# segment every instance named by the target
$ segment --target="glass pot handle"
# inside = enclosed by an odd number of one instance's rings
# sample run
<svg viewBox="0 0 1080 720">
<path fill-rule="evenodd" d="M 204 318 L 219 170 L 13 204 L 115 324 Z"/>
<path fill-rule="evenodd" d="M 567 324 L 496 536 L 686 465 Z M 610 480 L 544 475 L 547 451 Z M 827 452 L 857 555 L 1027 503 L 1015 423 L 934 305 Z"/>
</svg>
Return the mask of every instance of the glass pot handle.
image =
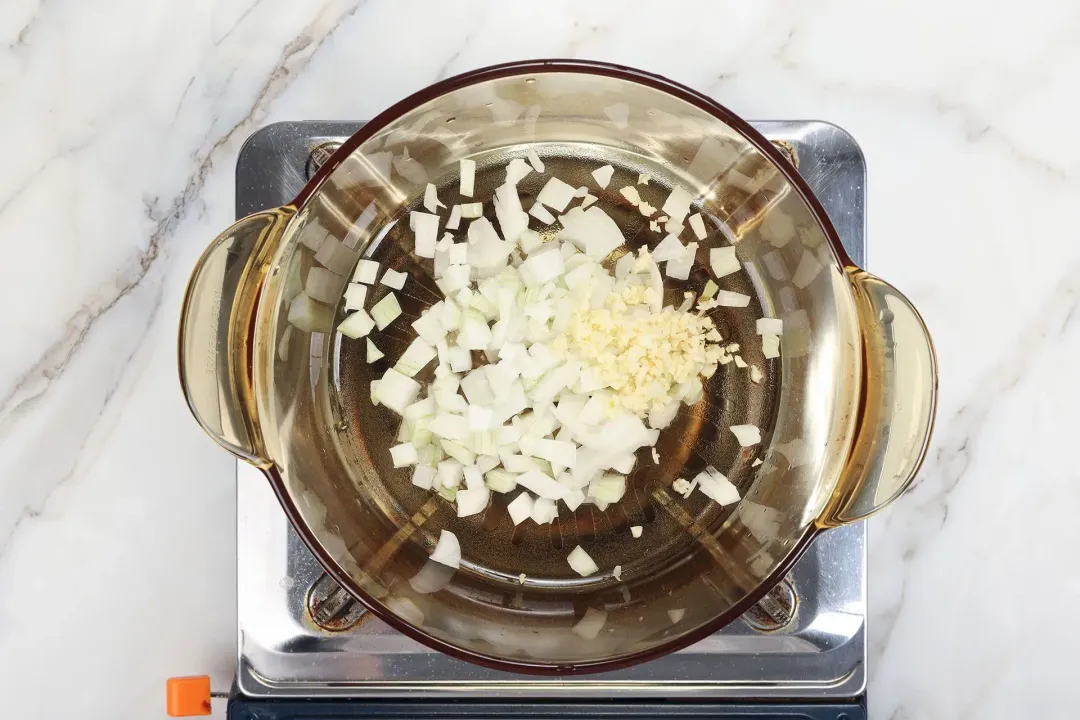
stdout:
<svg viewBox="0 0 1080 720">
<path fill-rule="evenodd" d="M 240 220 L 215 239 L 200 258 L 189 281 L 181 310 L 179 337 L 179 370 L 181 385 L 190 410 L 204 430 L 223 447 L 242 459 L 260 467 L 268 467 L 271 463 L 266 459 L 256 417 L 251 372 L 251 331 L 258 294 L 271 260 L 294 209 L 287 207 L 260 212 Z"/>
<path fill-rule="evenodd" d="M 848 274 L 855 295 L 863 338 L 864 375 L 861 412 L 852 449 L 840 481 L 821 522 L 827 526 L 843 525 L 866 518 L 883 508 L 902 494 L 911 484 L 926 455 L 935 417 L 937 389 L 937 362 L 932 340 L 920 315 L 906 297 L 886 282 L 858 268 L 849 268 Z"/>
</svg>

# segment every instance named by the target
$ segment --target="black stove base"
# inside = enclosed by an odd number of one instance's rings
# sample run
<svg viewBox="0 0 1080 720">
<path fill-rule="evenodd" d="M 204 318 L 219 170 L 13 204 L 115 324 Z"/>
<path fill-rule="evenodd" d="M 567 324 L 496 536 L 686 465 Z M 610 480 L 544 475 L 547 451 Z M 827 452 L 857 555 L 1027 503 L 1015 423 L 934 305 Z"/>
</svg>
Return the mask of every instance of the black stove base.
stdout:
<svg viewBox="0 0 1080 720">
<path fill-rule="evenodd" d="M 593 702 L 525 701 L 514 704 L 506 702 L 444 701 L 438 702 L 362 700 L 357 699 L 257 700 L 234 694 L 228 702 L 227 720 L 351 720 L 355 719 L 416 720 L 641 720 L 663 718 L 681 718 L 737 720 L 867 720 L 865 696 L 843 703 L 757 702 L 719 703 L 715 701 L 691 702 Z"/>
</svg>

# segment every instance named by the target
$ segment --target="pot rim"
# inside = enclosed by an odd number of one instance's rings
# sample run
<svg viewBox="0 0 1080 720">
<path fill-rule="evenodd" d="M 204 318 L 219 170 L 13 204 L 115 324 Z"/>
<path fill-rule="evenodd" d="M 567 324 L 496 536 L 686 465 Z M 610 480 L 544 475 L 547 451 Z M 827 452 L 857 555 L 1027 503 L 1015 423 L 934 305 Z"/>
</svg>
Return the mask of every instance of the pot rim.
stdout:
<svg viewBox="0 0 1080 720">
<path fill-rule="evenodd" d="M 511 76 L 541 73 L 576 73 L 606 76 L 637 83 L 666 93 L 693 105 L 731 127 L 771 161 L 800 196 L 825 234 L 840 263 L 846 267 L 856 267 L 845 250 L 833 225 L 808 184 L 775 146 L 747 122 L 711 98 L 661 76 L 625 66 L 603 62 L 567 59 L 539 59 L 513 62 L 484 67 L 445 79 L 407 96 L 374 117 L 342 144 L 309 180 L 289 205 L 299 210 L 336 168 L 363 143 L 400 116 L 437 97 L 459 89 L 487 81 Z M 708 622 L 688 633 L 649 649 L 601 660 L 564 663 L 536 663 L 475 652 L 447 642 L 400 618 L 360 587 L 324 549 L 301 516 L 276 467 L 263 469 L 288 519 L 305 544 L 328 574 L 378 618 L 409 637 L 450 656 L 496 670 L 542 676 L 558 676 L 613 671 L 658 658 L 701 641 L 735 620 L 756 604 L 783 579 L 817 536 L 825 529 L 816 521 L 809 524 L 793 547 L 772 572 L 744 597 Z"/>
</svg>

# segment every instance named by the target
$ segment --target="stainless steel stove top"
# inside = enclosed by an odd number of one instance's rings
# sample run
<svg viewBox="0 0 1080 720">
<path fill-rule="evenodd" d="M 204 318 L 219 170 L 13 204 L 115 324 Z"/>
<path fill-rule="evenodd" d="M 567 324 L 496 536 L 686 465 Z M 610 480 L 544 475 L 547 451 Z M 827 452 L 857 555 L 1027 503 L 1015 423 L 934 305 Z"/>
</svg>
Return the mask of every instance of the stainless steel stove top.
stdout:
<svg viewBox="0 0 1080 720">
<path fill-rule="evenodd" d="M 778 611 L 742 618 L 706 640 L 672 655 L 621 671 L 569 679 L 518 676 L 482 668 L 437 653 L 395 631 L 351 602 L 327 578 L 289 525 L 267 482 L 258 471 L 243 463 L 238 464 L 238 690 L 248 697 L 446 697 L 478 699 L 541 697 L 578 698 L 850 698 L 862 693 L 865 685 L 866 559 L 864 524 L 830 530 L 809 549 L 787 578 L 797 600 L 793 615 Z M 844 130 L 825 122 L 754 122 L 757 129 L 795 155 L 800 170 L 826 208 L 854 262 L 863 265 L 865 258 L 865 161 L 856 143 Z M 357 123 L 293 122 L 269 126 L 252 135 L 241 151 L 237 167 L 237 216 L 289 202 L 332 146 L 357 129 Z M 783 628 L 765 630 L 769 617 L 791 619 Z"/>
</svg>

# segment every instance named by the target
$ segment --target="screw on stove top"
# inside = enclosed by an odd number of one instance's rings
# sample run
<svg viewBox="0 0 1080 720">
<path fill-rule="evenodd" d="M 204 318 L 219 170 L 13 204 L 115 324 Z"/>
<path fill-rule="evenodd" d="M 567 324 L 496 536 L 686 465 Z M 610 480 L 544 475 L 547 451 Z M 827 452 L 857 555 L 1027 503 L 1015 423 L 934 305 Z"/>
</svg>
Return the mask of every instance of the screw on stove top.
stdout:
<svg viewBox="0 0 1080 720">
<path fill-rule="evenodd" d="M 321 629 L 330 632 L 341 632 L 352 628 L 365 619 L 366 609 L 328 575 L 323 574 L 308 591 L 306 602 L 307 609 L 313 623 Z"/>
<path fill-rule="evenodd" d="M 748 625 L 761 632 L 774 632 L 784 629 L 794 621 L 798 605 L 798 597 L 790 578 L 785 577 L 763 598 L 742 616 Z"/>
<path fill-rule="evenodd" d="M 779 149 L 792 166 L 798 169 L 799 165 L 799 159 L 797 151 L 794 145 L 788 141 L 780 140 L 772 140 L 771 142 Z"/>
<path fill-rule="evenodd" d="M 317 171 L 333 154 L 342 144 L 337 141 L 327 141 L 316 146 L 310 153 L 306 166 L 306 176 L 309 180 Z"/>
</svg>

